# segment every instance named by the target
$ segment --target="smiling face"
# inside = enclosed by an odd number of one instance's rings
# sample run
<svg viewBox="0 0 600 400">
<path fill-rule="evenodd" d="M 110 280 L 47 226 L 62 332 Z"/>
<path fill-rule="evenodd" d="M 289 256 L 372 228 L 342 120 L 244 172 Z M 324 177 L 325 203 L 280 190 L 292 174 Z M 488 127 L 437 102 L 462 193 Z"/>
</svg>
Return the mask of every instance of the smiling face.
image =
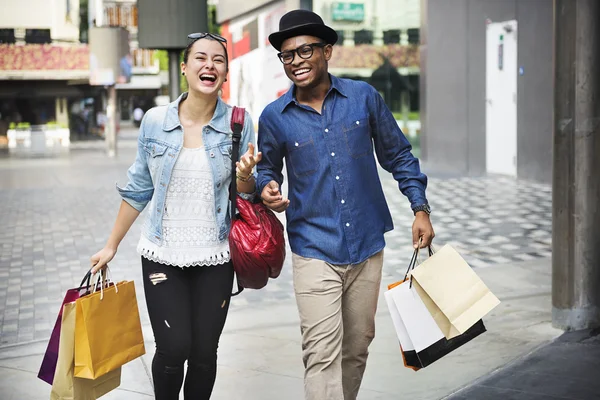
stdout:
<svg viewBox="0 0 600 400">
<path fill-rule="evenodd" d="M 181 65 L 181 71 L 185 74 L 190 92 L 195 91 L 203 94 L 212 95 L 216 95 L 221 88 L 227 77 L 227 61 L 225 48 L 221 43 L 215 40 L 203 39 L 199 39 L 193 43 L 189 50 L 184 56 L 184 61 Z"/>
<path fill-rule="evenodd" d="M 305 89 L 309 89 L 315 87 L 328 78 L 328 63 L 332 54 L 332 45 L 316 46 L 312 46 L 312 54 L 309 58 L 305 59 L 298 55 L 298 52 L 305 56 L 311 53 L 302 46 L 323 43 L 323 40 L 313 36 L 304 35 L 291 38 L 284 41 L 281 48 L 282 53 L 295 50 L 293 61 L 289 64 L 284 64 L 284 69 L 287 76 L 298 88 Z"/>
</svg>

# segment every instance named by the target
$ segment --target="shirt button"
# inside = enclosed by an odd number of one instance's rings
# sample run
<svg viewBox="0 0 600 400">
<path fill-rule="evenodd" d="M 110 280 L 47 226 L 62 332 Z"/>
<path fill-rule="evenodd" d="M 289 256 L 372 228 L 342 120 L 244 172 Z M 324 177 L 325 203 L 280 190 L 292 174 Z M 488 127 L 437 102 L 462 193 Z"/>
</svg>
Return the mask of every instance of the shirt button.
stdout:
<svg viewBox="0 0 600 400">
<path fill-rule="evenodd" d="M 341 204 L 345 204 L 345 200 L 342 199 L 341 202 Z"/>
<path fill-rule="evenodd" d="M 217 188 L 220 188 L 221 184 L 219 183 L 217 183 L 216 187 L 217 185 Z"/>
<path fill-rule="evenodd" d="M 218 213 L 222 212 L 221 211 L 221 207 L 218 207 L 217 210 Z"/>
<path fill-rule="evenodd" d="M 358 121 L 356 121 L 356 124 L 359 125 L 361 123 Z"/>
<path fill-rule="evenodd" d="M 299 143 L 297 142 L 295 142 L 295 146 L 298 147 L 299 145 Z"/>
<path fill-rule="evenodd" d="M 333 153 L 332 151 L 331 156 L 334 157 L 335 155 L 334 151 Z"/>
<path fill-rule="evenodd" d="M 327 129 L 325 129 L 325 132 L 328 133 L 330 131 Z"/>
<path fill-rule="evenodd" d="M 335 179 L 338 180 L 341 178 L 338 176 L 336 176 Z"/>
<path fill-rule="evenodd" d="M 211 158 L 214 158 L 215 156 L 214 152 L 211 152 L 210 155 Z"/>
<path fill-rule="evenodd" d="M 348 223 L 346 223 L 346 227 L 349 227 L 351 225 Z"/>
</svg>

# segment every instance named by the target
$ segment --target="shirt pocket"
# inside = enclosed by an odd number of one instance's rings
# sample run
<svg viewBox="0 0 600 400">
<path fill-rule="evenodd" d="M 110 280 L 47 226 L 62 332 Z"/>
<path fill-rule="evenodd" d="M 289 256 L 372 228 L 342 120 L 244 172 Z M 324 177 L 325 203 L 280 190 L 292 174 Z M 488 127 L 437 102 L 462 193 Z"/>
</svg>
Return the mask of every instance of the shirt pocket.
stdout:
<svg viewBox="0 0 600 400">
<path fill-rule="evenodd" d="M 298 141 L 294 142 L 288 144 L 288 150 L 290 162 L 293 171 L 296 176 L 304 176 L 309 175 L 317 171 L 319 164 L 316 147 L 312 139 L 309 139 L 302 142 Z"/>
<path fill-rule="evenodd" d="M 144 149 L 148 155 L 148 166 L 152 176 L 154 178 L 158 169 L 162 165 L 165 154 L 169 148 L 169 147 L 163 144 L 156 142 L 149 142 L 145 144 Z"/>
<path fill-rule="evenodd" d="M 358 119 L 354 119 L 343 124 L 343 133 L 349 153 L 353 158 L 357 158 L 365 156 L 372 153 L 373 149 L 372 140 L 368 118 L 360 118 Z"/>
</svg>

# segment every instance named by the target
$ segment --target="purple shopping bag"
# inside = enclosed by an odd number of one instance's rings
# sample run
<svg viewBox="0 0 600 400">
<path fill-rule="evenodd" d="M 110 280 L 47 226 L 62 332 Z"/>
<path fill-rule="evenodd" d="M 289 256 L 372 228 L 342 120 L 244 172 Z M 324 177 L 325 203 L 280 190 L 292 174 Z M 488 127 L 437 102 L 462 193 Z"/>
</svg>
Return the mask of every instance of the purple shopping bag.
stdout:
<svg viewBox="0 0 600 400">
<path fill-rule="evenodd" d="M 59 342 L 63 309 L 65 304 L 75 301 L 80 297 L 80 293 L 79 289 L 69 289 L 66 294 L 63 301 L 55 324 L 38 374 L 38 378 L 52 385 L 53 381 L 58 358 Z"/>
<path fill-rule="evenodd" d="M 53 383 L 58 357 L 60 333 L 61 329 L 61 323 L 64 305 L 76 301 L 90 286 L 91 272 L 88 272 L 85 276 L 78 288 L 69 289 L 66 293 L 59 311 L 59 313 L 55 324 L 38 374 L 38 378 L 52 385 Z"/>
</svg>

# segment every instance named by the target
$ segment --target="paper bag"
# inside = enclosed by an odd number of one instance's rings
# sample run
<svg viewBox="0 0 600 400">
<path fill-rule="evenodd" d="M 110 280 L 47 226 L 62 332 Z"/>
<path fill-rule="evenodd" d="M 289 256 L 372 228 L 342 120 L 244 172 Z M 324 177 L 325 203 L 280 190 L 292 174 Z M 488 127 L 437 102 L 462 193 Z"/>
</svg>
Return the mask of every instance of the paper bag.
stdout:
<svg viewBox="0 0 600 400">
<path fill-rule="evenodd" d="M 75 376 L 80 378 L 95 379 L 145 354 L 145 350 L 135 289 L 134 281 L 124 281 L 105 289 L 80 298 L 76 302 L 75 353 Z"/>
<path fill-rule="evenodd" d="M 384 295 L 400 344 L 404 365 L 416 371 L 429 365 L 445 356 L 486 331 L 484 324 L 480 319 L 473 327 L 463 334 L 450 340 L 446 339 L 413 287 L 410 286 L 409 281 L 404 281 L 389 286 L 389 290 Z"/>
<path fill-rule="evenodd" d="M 447 339 L 453 338 L 466 332 L 501 302 L 487 287 L 455 249 L 449 245 L 445 245 L 418 266 L 412 272 L 412 284 L 435 321 Z"/>
<path fill-rule="evenodd" d="M 38 378 L 52 385 L 54 378 L 58 357 L 61 327 L 63 308 L 65 304 L 73 302 L 80 297 L 80 289 L 69 289 L 66 293 L 62 303 L 45 353 L 40 368 L 38 375 Z"/>
<path fill-rule="evenodd" d="M 86 379 L 74 377 L 74 359 L 76 304 L 73 302 L 64 305 L 61 322 L 58 357 L 56 368 L 50 399 L 53 400 L 95 400 L 105 394 L 116 388 L 120 385 L 121 375 L 121 368 L 118 368 L 102 376 L 95 380 Z"/>
</svg>

